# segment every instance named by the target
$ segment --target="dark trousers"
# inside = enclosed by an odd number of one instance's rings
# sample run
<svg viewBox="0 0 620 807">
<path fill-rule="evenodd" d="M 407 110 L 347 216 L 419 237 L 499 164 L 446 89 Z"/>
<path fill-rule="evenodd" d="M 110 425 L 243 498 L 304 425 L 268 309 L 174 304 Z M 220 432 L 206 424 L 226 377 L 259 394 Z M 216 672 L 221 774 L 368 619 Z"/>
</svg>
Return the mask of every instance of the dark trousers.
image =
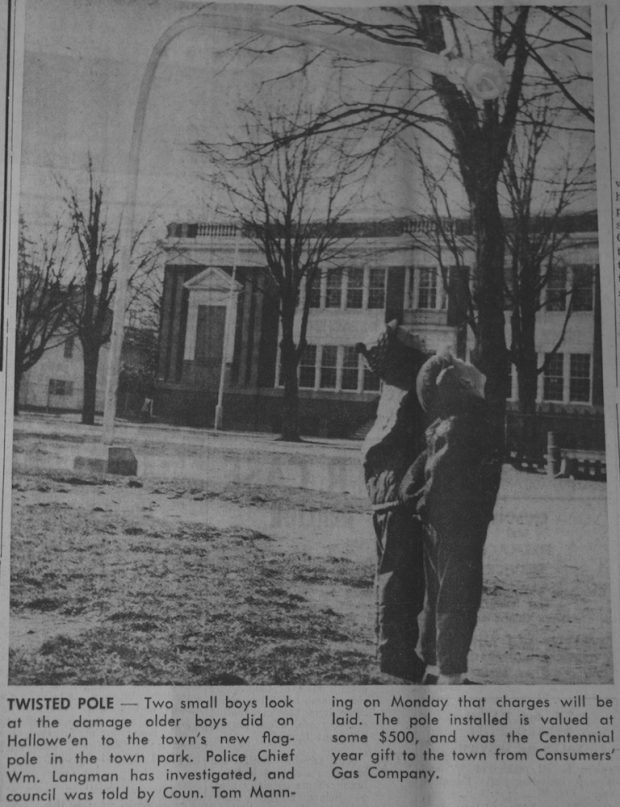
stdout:
<svg viewBox="0 0 620 807">
<path fill-rule="evenodd" d="M 377 549 L 376 587 L 378 656 L 381 670 L 386 673 L 400 677 L 412 682 L 421 680 L 425 665 L 416 653 L 419 636 L 418 617 L 424 606 L 424 569 L 423 550 L 424 528 L 400 506 L 386 512 L 376 513 L 373 517 Z"/>
<path fill-rule="evenodd" d="M 483 580 L 483 550 L 488 527 L 486 523 L 446 527 L 440 531 L 430 526 L 426 527 L 424 542 L 424 563 L 426 579 L 426 594 L 422 624 L 421 653 L 427 665 L 437 664 L 440 674 L 449 676 L 467 672 L 467 660 L 476 624 L 481 601 Z"/>
</svg>

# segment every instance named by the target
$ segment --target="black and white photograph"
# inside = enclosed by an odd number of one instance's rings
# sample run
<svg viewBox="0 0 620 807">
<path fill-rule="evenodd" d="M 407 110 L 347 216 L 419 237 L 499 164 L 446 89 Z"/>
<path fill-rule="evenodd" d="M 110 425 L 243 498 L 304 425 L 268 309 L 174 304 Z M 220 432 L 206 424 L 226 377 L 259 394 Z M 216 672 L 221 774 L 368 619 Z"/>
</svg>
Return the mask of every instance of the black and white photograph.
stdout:
<svg viewBox="0 0 620 807">
<path fill-rule="evenodd" d="M 613 683 L 610 552 L 606 476 L 601 279 L 614 271 L 599 260 L 591 8 L 585 5 L 323 7 L 218 4 L 179 0 L 25 0 L 16 278 L 12 285 L 8 343 L 13 400 L 10 560 L 9 684 L 78 686 L 596 684 Z"/>
</svg>

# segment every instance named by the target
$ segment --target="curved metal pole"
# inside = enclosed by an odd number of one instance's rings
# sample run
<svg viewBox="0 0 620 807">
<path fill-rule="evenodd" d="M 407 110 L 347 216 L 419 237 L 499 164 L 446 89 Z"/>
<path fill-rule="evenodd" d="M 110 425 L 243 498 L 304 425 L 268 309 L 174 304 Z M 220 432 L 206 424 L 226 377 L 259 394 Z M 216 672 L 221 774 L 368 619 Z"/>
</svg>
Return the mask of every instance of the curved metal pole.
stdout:
<svg viewBox="0 0 620 807">
<path fill-rule="evenodd" d="M 243 9 L 238 17 L 203 9 L 177 21 L 167 28 L 154 46 L 141 82 L 134 117 L 130 149 L 127 163 L 125 201 L 119 241 L 119 258 L 105 396 L 103 424 L 103 443 L 112 443 L 124 324 L 137 191 L 141 145 L 147 104 L 154 76 L 161 57 L 171 42 L 183 32 L 196 27 L 245 31 L 273 36 L 302 44 L 313 45 L 357 58 L 370 57 L 379 61 L 403 65 L 410 68 L 420 67 L 432 73 L 442 75 L 456 83 L 463 83 L 477 98 L 498 97 L 503 86 L 501 67 L 492 62 L 476 63 L 460 59 L 450 60 L 445 55 L 432 53 L 418 49 L 373 42 L 361 47 L 359 42 L 348 41 L 334 35 L 301 30 L 274 22 L 264 8 Z M 470 86 L 468 76 L 475 74 L 475 84 L 484 84 L 484 94 L 477 94 L 474 86 Z"/>
<path fill-rule="evenodd" d="M 235 230 L 235 240 L 233 262 L 231 278 L 231 284 L 226 306 L 224 334 L 222 352 L 222 358 L 218 390 L 218 395 L 214 419 L 214 428 L 219 431 L 223 426 L 223 402 L 227 373 L 227 361 L 229 352 L 231 348 L 232 330 L 232 320 L 233 304 L 238 293 L 236 287 L 237 266 L 239 261 L 239 251 L 241 232 L 240 224 L 237 224 Z"/>
<path fill-rule="evenodd" d="M 113 320 L 105 392 L 103 424 L 103 443 L 112 444 L 121 354 L 124 332 L 124 324 L 135 215 L 140 158 L 140 151 L 147 105 L 154 76 L 161 57 L 170 43 L 182 33 L 196 25 L 206 25 L 206 20 L 202 17 L 194 14 L 177 21 L 164 32 L 155 45 L 148 62 L 140 86 L 134 116 L 130 149 L 126 169 L 126 180 L 125 199 L 119 241 L 119 258 L 113 315 Z"/>
</svg>

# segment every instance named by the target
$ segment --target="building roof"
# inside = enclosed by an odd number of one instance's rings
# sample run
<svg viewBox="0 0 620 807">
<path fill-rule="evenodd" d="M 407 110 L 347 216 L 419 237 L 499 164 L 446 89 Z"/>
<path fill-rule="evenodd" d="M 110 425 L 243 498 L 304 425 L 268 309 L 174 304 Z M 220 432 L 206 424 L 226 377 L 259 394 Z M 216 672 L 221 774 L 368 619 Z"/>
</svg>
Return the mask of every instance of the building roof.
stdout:
<svg viewBox="0 0 620 807">
<path fill-rule="evenodd" d="M 387 220 L 359 221 L 342 221 L 333 225 L 333 235 L 342 238 L 379 238 L 429 234 L 435 231 L 437 224 L 434 217 L 404 217 Z M 238 226 L 229 222 L 203 222 L 185 223 L 173 222 L 168 225 L 167 238 L 235 238 Z M 557 219 L 556 230 L 566 233 L 581 232 L 595 233 L 598 228 L 597 212 L 593 210 L 574 214 L 568 214 Z M 450 219 L 446 217 L 442 219 L 442 226 L 452 228 L 454 235 L 464 236 L 472 234 L 471 220 L 467 218 Z M 537 232 L 548 225 L 548 218 L 542 217 L 532 217 L 529 228 L 531 232 Z M 509 232 L 514 226 L 514 219 L 504 218 L 506 228 Z M 242 228 L 241 235 L 248 235 L 249 231 Z M 317 232 L 321 225 L 317 223 Z"/>
</svg>

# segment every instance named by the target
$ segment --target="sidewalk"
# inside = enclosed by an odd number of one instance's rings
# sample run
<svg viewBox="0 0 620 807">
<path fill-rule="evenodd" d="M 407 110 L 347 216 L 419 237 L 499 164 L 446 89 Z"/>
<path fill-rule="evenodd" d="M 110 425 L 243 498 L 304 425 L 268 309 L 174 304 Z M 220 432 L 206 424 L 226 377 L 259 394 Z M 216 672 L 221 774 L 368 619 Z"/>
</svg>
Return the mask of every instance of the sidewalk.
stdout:
<svg viewBox="0 0 620 807">
<path fill-rule="evenodd" d="M 300 443 L 280 442 L 274 434 L 222 431 L 158 424 L 141 424 L 118 421 L 115 429 L 114 444 L 132 447 L 138 461 L 138 476 L 142 478 L 176 480 L 207 480 L 213 483 L 259 484 L 352 494 L 365 498 L 360 441 L 310 438 Z M 79 415 L 51 415 L 27 413 L 16 418 L 14 428 L 14 465 L 17 470 L 72 470 L 75 456 L 94 456 L 102 450 L 100 420 L 96 426 L 84 426 L 79 421 Z M 551 479 L 544 474 L 521 472 L 505 464 L 499 499 L 520 499 L 524 501 L 587 500 L 605 500 L 607 487 L 601 482 Z"/>
<path fill-rule="evenodd" d="M 137 423 L 116 419 L 114 437 L 114 445 L 125 445 L 149 442 L 214 445 L 233 450 L 247 450 L 248 441 L 259 444 L 262 451 L 269 450 L 278 453 L 330 453 L 334 451 L 346 451 L 358 455 L 362 444 L 360 440 L 352 440 L 308 437 L 298 444 L 279 441 L 276 434 L 263 432 L 243 432 L 196 428 L 159 423 Z M 97 416 L 95 426 L 82 425 L 79 413 L 54 414 L 24 413 L 15 418 L 14 433 L 51 437 L 61 436 L 76 440 L 80 438 L 89 442 L 99 442 L 102 432 L 102 418 Z"/>
<path fill-rule="evenodd" d="M 212 481 L 271 484 L 365 495 L 361 465 L 361 442 L 312 438 L 299 443 L 280 442 L 274 434 L 221 431 L 149 423 L 143 424 L 117 421 L 113 444 L 131 447 L 138 458 L 138 476 L 150 478 L 208 479 Z M 15 464 L 17 468 L 72 469 L 75 456 L 87 456 L 101 451 L 102 425 L 86 426 L 79 423 L 79 415 L 51 415 L 26 413 L 17 417 L 14 424 Z"/>
</svg>

